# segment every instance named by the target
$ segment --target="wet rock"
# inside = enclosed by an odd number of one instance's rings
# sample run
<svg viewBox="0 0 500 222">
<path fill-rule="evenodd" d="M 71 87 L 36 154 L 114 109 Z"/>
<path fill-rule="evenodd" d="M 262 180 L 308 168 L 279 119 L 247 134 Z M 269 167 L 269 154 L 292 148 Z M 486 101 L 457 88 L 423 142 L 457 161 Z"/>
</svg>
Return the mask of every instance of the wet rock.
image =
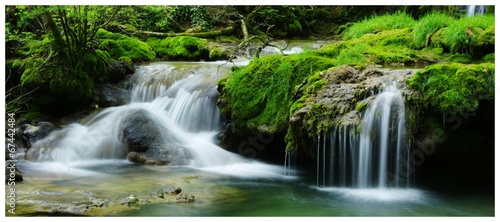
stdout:
<svg viewBox="0 0 500 222">
<path fill-rule="evenodd" d="M 156 122 L 153 118 L 147 111 L 138 109 L 125 117 L 121 125 L 122 132 L 121 139 L 128 153 L 127 157 L 129 161 L 149 165 L 184 165 L 188 163 L 189 156 L 186 149 L 182 147 L 175 137 L 171 133 L 167 127 L 159 127 Z"/>
<path fill-rule="evenodd" d="M 96 85 L 93 90 L 93 101 L 99 105 L 99 107 L 105 107 L 118 106 L 126 104 L 128 101 L 129 95 L 128 91 L 121 88 L 109 85 Z"/>
<path fill-rule="evenodd" d="M 188 203 L 195 202 L 195 196 L 187 194 L 178 194 L 175 198 L 174 200 L 177 202 L 183 202 Z"/>
<path fill-rule="evenodd" d="M 40 140 L 43 139 L 48 136 L 52 132 L 60 129 L 61 128 L 52 123 L 48 122 L 42 122 L 37 122 L 36 126 L 29 124 L 24 124 L 20 129 L 22 132 L 22 140 L 26 147 L 29 148 L 35 143 Z"/>
<path fill-rule="evenodd" d="M 110 62 L 109 74 L 110 82 L 115 83 L 116 83 L 125 79 L 127 75 L 135 73 L 134 72 L 134 70 L 132 66 L 131 66 L 127 63 L 123 61 L 118 61 L 114 60 Z"/>
<path fill-rule="evenodd" d="M 181 193 L 182 191 L 183 190 L 179 187 L 165 187 L 158 189 L 158 195 L 156 195 L 160 198 L 165 198 L 166 195 L 177 195 Z"/>
</svg>

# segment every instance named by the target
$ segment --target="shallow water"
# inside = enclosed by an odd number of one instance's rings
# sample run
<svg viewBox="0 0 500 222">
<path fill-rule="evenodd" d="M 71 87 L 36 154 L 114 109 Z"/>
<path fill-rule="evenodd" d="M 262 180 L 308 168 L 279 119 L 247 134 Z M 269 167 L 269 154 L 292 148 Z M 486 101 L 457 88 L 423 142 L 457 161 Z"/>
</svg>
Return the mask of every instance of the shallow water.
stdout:
<svg viewBox="0 0 500 222">
<path fill-rule="evenodd" d="M 16 184 L 17 196 L 17 215 L 46 215 L 67 213 L 73 206 L 73 213 L 84 215 L 129 216 L 494 216 L 494 196 L 465 191 L 461 194 L 449 194 L 415 188 L 407 189 L 363 189 L 341 188 L 318 188 L 307 182 L 305 178 L 281 176 L 279 167 L 256 162 L 218 169 L 146 166 L 133 164 L 122 160 L 109 160 L 105 161 L 90 161 L 70 164 L 19 162 L 19 169 L 24 172 L 25 182 Z M 162 202 L 154 199 L 155 193 L 158 189 L 166 186 L 182 187 L 182 193 L 195 195 L 195 201 L 190 203 Z M 89 199 L 103 200 L 108 205 L 78 212 L 78 206 L 88 205 Z M 149 202 L 127 205 L 116 204 L 121 200 L 130 196 L 134 196 L 140 199 L 149 198 Z"/>
</svg>

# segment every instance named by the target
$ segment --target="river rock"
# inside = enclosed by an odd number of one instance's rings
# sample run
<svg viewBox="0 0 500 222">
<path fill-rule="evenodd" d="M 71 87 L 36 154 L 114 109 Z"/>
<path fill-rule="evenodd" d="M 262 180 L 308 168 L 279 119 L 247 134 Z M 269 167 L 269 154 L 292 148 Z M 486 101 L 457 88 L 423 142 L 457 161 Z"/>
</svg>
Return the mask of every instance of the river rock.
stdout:
<svg viewBox="0 0 500 222">
<path fill-rule="evenodd" d="M 159 126 L 152 117 L 152 115 L 145 110 L 137 109 L 126 117 L 125 118 L 121 125 L 121 139 L 128 153 L 127 157 L 129 161 L 149 165 L 184 165 L 188 163 L 188 159 L 187 150 L 180 145 L 177 141 L 168 128 Z"/>
<path fill-rule="evenodd" d="M 99 104 L 100 107 L 105 107 L 118 106 L 126 104 L 129 97 L 129 95 L 128 91 L 122 88 L 117 87 L 109 85 L 101 84 L 95 86 L 93 90 L 93 95 L 94 93 L 93 99 L 95 103 Z"/>
<path fill-rule="evenodd" d="M 22 125 L 20 129 L 22 132 L 22 140 L 26 147 L 28 148 L 32 147 L 33 144 L 42 139 L 43 139 L 48 136 L 52 132 L 60 129 L 61 128 L 52 123 L 48 122 L 41 121 L 36 124 L 36 126 L 30 124 L 26 124 Z"/>
<path fill-rule="evenodd" d="M 118 61 L 114 60 L 110 62 L 109 75 L 110 82 L 115 83 L 119 82 L 125 79 L 126 76 L 134 73 L 134 70 L 132 66 L 131 66 L 127 63 L 123 61 Z"/>
</svg>

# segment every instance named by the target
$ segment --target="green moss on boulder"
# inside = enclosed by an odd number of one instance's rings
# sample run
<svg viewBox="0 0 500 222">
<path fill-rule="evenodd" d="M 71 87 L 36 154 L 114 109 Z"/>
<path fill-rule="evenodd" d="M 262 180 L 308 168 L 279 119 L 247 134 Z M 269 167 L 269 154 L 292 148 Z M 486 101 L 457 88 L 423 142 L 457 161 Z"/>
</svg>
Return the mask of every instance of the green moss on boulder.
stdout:
<svg viewBox="0 0 500 222">
<path fill-rule="evenodd" d="M 260 132 L 273 133 L 287 128 L 290 109 L 295 98 L 294 89 L 309 76 L 320 70 L 324 70 L 330 67 L 334 66 L 334 61 L 328 58 L 320 57 L 304 53 L 295 55 L 285 56 L 266 56 L 254 60 L 246 67 L 236 70 L 224 81 L 219 81 L 219 88 L 222 88 L 221 99 L 222 103 L 220 107 L 223 114 L 228 116 L 232 119 L 235 129 L 243 133 L 262 133 Z"/>
<path fill-rule="evenodd" d="M 162 39 L 150 38 L 145 42 L 150 45 L 156 53 L 158 57 L 163 59 L 170 60 L 185 60 L 189 61 L 210 60 L 214 60 L 221 59 L 227 57 L 226 53 L 223 50 L 220 45 L 200 38 L 188 36 L 179 36 L 175 37 L 169 37 Z"/>
<path fill-rule="evenodd" d="M 414 89 L 420 90 L 423 94 L 422 100 L 425 105 L 434 110 L 445 113 L 458 114 L 456 113 L 472 112 L 477 109 L 480 100 L 494 100 L 494 75 L 495 67 L 493 63 L 471 64 L 468 65 L 456 63 L 443 63 L 441 64 L 432 65 L 416 73 L 409 83 L 409 86 Z"/>
<path fill-rule="evenodd" d="M 156 57 L 156 55 L 149 45 L 135 38 L 126 36 L 118 33 L 113 33 L 108 31 L 104 29 L 99 29 L 96 36 L 98 40 L 105 48 L 113 59 L 117 60 L 121 57 L 126 57 L 130 58 L 134 62 L 140 62 L 153 61 Z"/>
</svg>

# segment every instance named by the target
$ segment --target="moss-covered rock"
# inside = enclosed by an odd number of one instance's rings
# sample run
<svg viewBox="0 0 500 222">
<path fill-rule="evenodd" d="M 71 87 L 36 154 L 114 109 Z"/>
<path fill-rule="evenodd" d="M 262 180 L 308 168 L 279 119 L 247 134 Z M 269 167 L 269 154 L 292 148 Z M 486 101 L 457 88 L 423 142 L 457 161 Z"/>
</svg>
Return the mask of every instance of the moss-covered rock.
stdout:
<svg viewBox="0 0 500 222">
<path fill-rule="evenodd" d="M 135 38 L 126 36 L 118 33 L 113 33 L 108 31 L 104 29 L 99 29 L 96 35 L 96 38 L 109 53 L 112 58 L 118 60 L 122 57 L 126 57 L 134 62 L 138 62 L 153 61 L 156 57 L 156 55 L 149 45 Z"/>
<path fill-rule="evenodd" d="M 333 60 L 308 54 L 299 54 L 287 56 L 266 56 L 254 60 L 247 66 L 243 68 L 235 70 L 229 77 L 219 81 L 219 89 L 221 93 L 221 97 L 219 106 L 223 115 L 231 119 L 236 130 L 241 133 L 273 133 L 286 128 L 288 124 L 289 111 L 295 98 L 294 91 L 297 86 L 311 75 L 319 71 L 334 66 Z"/>
<path fill-rule="evenodd" d="M 476 110 L 481 100 L 494 100 L 494 77 L 495 67 L 493 63 L 471 64 L 468 65 L 456 63 L 443 63 L 426 67 L 425 69 L 416 73 L 409 83 L 410 87 L 423 92 L 422 102 L 432 110 L 445 113 L 451 113 L 451 114 L 472 112 Z"/>
<path fill-rule="evenodd" d="M 377 65 L 402 65 L 400 64 L 432 63 L 442 58 L 439 54 L 429 50 L 425 51 L 410 49 L 412 42 L 411 30 L 407 28 L 403 29 L 387 30 L 374 34 L 370 33 L 358 38 L 340 42 L 325 46 L 321 49 L 313 52 L 314 54 L 331 57 L 336 59 L 336 66 L 347 65 L 354 66 L 360 68 Z"/>
<path fill-rule="evenodd" d="M 361 119 L 361 114 L 364 110 L 373 100 L 375 96 L 373 92 L 380 91 L 385 84 L 390 84 L 392 81 L 397 82 L 403 87 L 405 79 L 409 78 L 416 70 L 398 70 L 368 69 L 362 70 L 347 66 L 331 68 L 318 74 L 318 78 L 314 78 L 316 75 L 311 76 L 309 82 L 302 87 L 303 90 L 298 93 L 303 96 L 294 102 L 290 111 L 291 115 L 289 123 L 289 128 L 285 137 L 287 144 L 287 152 L 294 152 L 302 148 L 306 153 L 310 153 L 308 142 L 318 136 L 328 132 L 336 126 L 359 126 Z"/>
<path fill-rule="evenodd" d="M 221 46 L 215 43 L 200 38 L 188 36 L 178 36 L 176 37 L 169 37 L 162 39 L 154 38 L 150 38 L 145 42 L 150 45 L 156 53 L 158 57 L 163 59 L 170 60 L 185 60 L 189 61 L 210 60 L 214 60 L 223 59 L 227 57 L 227 55 L 224 51 Z"/>
</svg>

